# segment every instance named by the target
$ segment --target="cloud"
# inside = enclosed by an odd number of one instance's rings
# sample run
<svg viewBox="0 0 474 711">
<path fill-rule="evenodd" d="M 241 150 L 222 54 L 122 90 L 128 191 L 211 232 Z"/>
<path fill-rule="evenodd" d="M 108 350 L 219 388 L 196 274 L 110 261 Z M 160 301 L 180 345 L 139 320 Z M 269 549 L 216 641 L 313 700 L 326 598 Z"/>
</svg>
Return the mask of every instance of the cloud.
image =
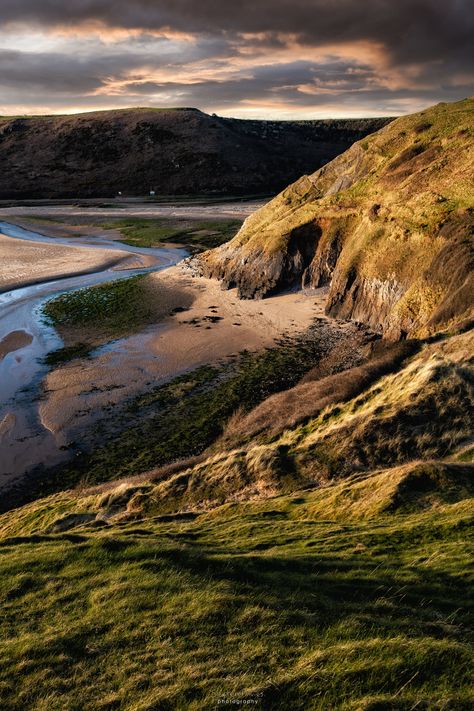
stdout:
<svg viewBox="0 0 474 711">
<path fill-rule="evenodd" d="M 239 4 L 209 0 L 119 0 L 2 0 L 0 11 L 0 110 L 5 112 L 22 107 L 97 107 L 141 103 L 157 105 L 170 101 L 238 115 L 260 110 L 262 116 L 324 110 L 334 113 L 334 107 L 360 114 L 399 113 L 441 100 L 458 99 L 474 91 L 472 42 L 474 19 L 471 0 L 364 0 L 337 0 L 240 0 Z"/>
<path fill-rule="evenodd" d="M 197 4 L 192 0 L 70 0 L 66 3 L 60 0 L 2 0 L 0 22 L 38 23 L 50 27 L 72 27 L 82 24 L 92 26 L 99 23 L 106 27 L 139 30 L 161 30 L 169 28 L 182 32 L 203 34 L 236 33 L 294 33 L 306 42 L 319 44 L 363 40 L 380 42 L 396 57 L 404 61 L 417 61 L 438 56 L 447 52 L 457 55 L 461 52 L 468 52 L 472 42 L 473 16 L 471 0 L 396 0 L 340 0 L 330 3 L 325 0 L 241 0 L 237 3 L 230 3 L 202 0 Z"/>
</svg>

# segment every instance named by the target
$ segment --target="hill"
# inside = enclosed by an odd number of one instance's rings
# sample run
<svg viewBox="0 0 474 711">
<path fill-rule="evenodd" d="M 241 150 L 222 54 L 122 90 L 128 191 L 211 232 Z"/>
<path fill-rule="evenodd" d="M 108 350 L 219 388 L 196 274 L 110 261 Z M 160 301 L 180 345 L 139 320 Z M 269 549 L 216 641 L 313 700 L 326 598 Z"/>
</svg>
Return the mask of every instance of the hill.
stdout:
<svg viewBox="0 0 474 711">
<path fill-rule="evenodd" d="M 304 172 L 315 169 L 345 150 L 356 140 L 386 124 L 390 119 L 299 121 L 253 121 L 210 116 L 196 109 L 179 109 L 161 110 L 139 108 L 72 115 L 0 118 L 0 159 L 2 163 L 0 178 L 0 198 L 75 198 L 115 196 L 119 191 L 126 195 L 147 195 L 151 189 L 163 195 L 193 194 L 268 194 L 279 190 Z"/>
<path fill-rule="evenodd" d="M 474 159 L 473 123 L 474 99 L 469 99 L 453 104 L 441 104 L 416 114 L 399 118 L 372 135 L 356 143 L 347 151 L 311 175 L 303 177 L 246 220 L 241 230 L 231 242 L 203 256 L 201 262 L 204 273 L 222 279 L 225 287 L 237 286 L 242 298 L 262 297 L 296 284 L 317 287 L 330 284 L 326 311 L 334 317 L 360 320 L 390 338 L 429 334 L 470 315 L 472 307 L 474 253 L 473 249 L 474 195 L 473 171 Z"/>
<path fill-rule="evenodd" d="M 128 426 L 81 460 L 42 472 L 19 491 L 19 503 L 76 486 L 83 487 L 85 482 L 107 482 L 90 498 L 84 499 L 80 491 L 67 498 L 67 511 L 73 522 L 84 513 L 106 520 L 117 516 L 122 520 L 208 510 L 229 502 L 264 499 L 309 488 L 313 489 L 357 474 L 367 476 L 376 470 L 409 465 L 412 461 L 447 462 L 473 460 L 472 425 L 474 418 L 474 329 L 429 343 L 409 343 L 389 348 L 376 344 L 375 351 L 361 365 L 321 377 L 306 369 L 295 376 L 296 384 L 290 388 L 279 370 L 297 367 L 291 358 L 278 351 L 270 358 L 248 361 L 245 373 L 229 379 L 225 372 L 218 369 L 203 391 L 202 374 L 199 369 L 145 395 L 142 399 L 155 404 L 152 411 L 139 404 L 135 420 L 130 414 Z M 279 392 L 259 398 L 258 388 L 267 389 L 269 379 L 280 382 Z M 44 499 L 48 522 L 53 514 L 49 499 Z M 170 410 L 166 407 L 170 392 L 178 392 Z M 227 409 L 227 402 L 236 390 L 242 394 Z M 318 370 L 325 372 L 321 357 Z M 334 344 L 334 351 L 341 347 L 341 342 Z M 255 391 L 249 398 L 248 387 Z"/>
<path fill-rule="evenodd" d="M 323 380 L 308 380 L 262 404 L 232 426 L 200 462 L 181 463 L 127 480 L 57 493 L 0 515 L 0 596 L 2 600 L 0 687 L 1 707 L 13 711 L 79 708 L 98 709 L 206 709 L 237 702 L 273 709 L 363 711 L 424 709 L 468 711 L 474 702 L 470 681 L 473 659 L 468 598 L 472 579 L 473 448 L 471 436 L 473 414 L 472 331 L 425 344 L 418 353 L 397 352 L 393 361 L 351 378 L 345 394 L 335 375 L 318 396 Z"/>
</svg>

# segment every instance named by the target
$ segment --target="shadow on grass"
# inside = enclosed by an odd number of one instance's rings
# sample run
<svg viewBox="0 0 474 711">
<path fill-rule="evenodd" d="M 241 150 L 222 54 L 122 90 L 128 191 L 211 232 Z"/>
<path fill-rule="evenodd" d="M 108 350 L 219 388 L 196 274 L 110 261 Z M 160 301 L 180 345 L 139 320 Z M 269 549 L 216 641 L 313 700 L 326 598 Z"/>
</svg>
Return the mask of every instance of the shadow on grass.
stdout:
<svg viewBox="0 0 474 711">
<path fill-rule="evenodd" d="M 61 604 L 61 628 L 39 635 L 28 647 L 28 666 L 20 674 L 36 674 L 46 663 L 64 694 L 76 693 L 69 681 L 81 669 L 84 699 L 98 678 L 103 689 L 120 678 L 120 668 L 110 668 L 110 661 L 120 649 L 120 661 L 147 659 L 142 669 L 151 674 L 155 663 L 149 652 L 151 640 L 167 639 L 166 655 L 160 662 L 175 669 L 173 679 L 153 691 L 160 700 L 145 709 L 214 708 L 222 688 L 240 689 L 244 698 L 256 696 L 260 709 L 407 709 L 468 708 L 460 698 L 450 705 L 436 705 L 433 700 L 467 687 L 470 666 L 466 634 L 468 587 L 461 574 L 404 563 L 403 553 L 352 553 L 350 531 L 338 529 L 340 551 L 328 550 L 333 535 L 314 538 L 318 547 L 271 554 L 246 554 L 248 540 L 243 529 L 241 550 L 232 555 L 205 530 L 160 529 L 139 530 L 139 535 L 90 535 L 87 541 L 50 536 L 47 540 L 31 538 L 30 555 L 39 561 L 26 578 L 27 558 L 17 570 L 23 574 L 7 598 L 14 607 L 5 613 L 30 635 L 30 623 L 43 615 L 43 590 L 55 585 L 55 605 Z M 135 689 L 131 698 L 116 708 L 131 708 L 140 700 L 140 691 Z M 35 611 L 24 604 L 34 591 L 41 609 Z M 104 596 L 96 609 L 90 606 L 89 596 Z M 29 691 L 33 705 L 42 685 Z M 25 620 L 17 618 L 19 608 L 25 611 Z M 104 708 L 94 701 L 89 708 Z"/>
<path fill-rule="evenodd" d="M 406 683 L 411 695 L 417 694 L 417 708 L 434 708 L 427 689 L 443 678 L 455 688 L 467 683 L 470 655 L 460 642 L 466 634 L 467 612 L 462 608 L 470 593 L 466 581 L 445 572 L 404 566 L 403 571 L 395 558 L 392 563 L 360 556 L 302 556 L 285 558 L 249 556 L 217 558 L 196 550 L 174 549 L 157 553 L 161 562 L 148 560 L 141 563 L 143 570 L 163 573 L 163 561 L 180 573 L 187 571 L 198 580 L 229 584 L 235 600 L 206 614 L 200 621 L 208 634 L 217 638 L 227 635 L 249 603 L 258 609 L 246 621 L 258 636 L 261 623 L 259 610 L 271 613 L 271 618 L 278 619 L 280 643 L 298 638 L 307 647 L 308 665 L 301 665 L 300 647 L 288 669 L 287 679 L 274 680 L 262 688 L 264 708 L 307 709 L 313 694 L 327 699 L 328 708 L 338 708 L 337 699 L 361 696 L 377 696 L 382 689 L 391 699 L 362 707 L 369 709 L 410 709 L 414 699 L 395 698 Z M 328 648 L 322 661 L 312 660 L 312 654 Z M 460 702 L 445 708 L 468 709 Z M 321 667 L 319 673 L 314 674 L 314 665 Z M 326 708 L 323 702 L 313 708 Z M 279 654 L 273 647 L 270 653 Z"/>
</svg>

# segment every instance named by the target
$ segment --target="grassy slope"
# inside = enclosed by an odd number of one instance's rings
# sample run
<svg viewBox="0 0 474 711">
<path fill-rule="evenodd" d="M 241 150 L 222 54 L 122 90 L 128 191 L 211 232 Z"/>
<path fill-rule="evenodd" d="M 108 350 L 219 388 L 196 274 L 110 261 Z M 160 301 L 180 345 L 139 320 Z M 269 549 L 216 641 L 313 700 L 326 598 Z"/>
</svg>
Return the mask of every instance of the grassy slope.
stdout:
<svg viewBox="0 0 474 711">
<path fill-rule="evenodd" d="M 31 534 L 43 530 L 69 504 L 66 493 L 1 517 L 0 590 L 3 605 L 0 692 L 2 709 L 45 711 L 73 709 L 216 709 L 219 699 L 252 699 L 263 709 L 372 709 L 469 709 L 474 701 L 469 684 L 472 655 L 469 643 L 468 587 L 471 574 L 467 526 L 472 512 L 472 498 L 455 483 L 448 502 L 441 497 L 389 514 L 383 512 L 394 500 L 394 482 L 403 483 L 403 472 L 383 472 L 370 477 L 312 492 L 260 502 L 228 505 L 191 521 L 144 519 L 97 529 L 86 526 L 67 533 Z M 347 508 L 347 501 L 372 498 L 372 506 Z"/>
<path fill-rule="evenodd" d="M 453 210 L 472 207 L 473 197 L 470 175 L 472 152 L 472 113 L 474 98 L 452 104 L 440 104 L 420 113 L 398 118 L 386 127 L 362 140 L 311 176 L 305 176 L 281 193 L 276 199 L 248 218 L 242 231 L 235 239 L 235 243 L 255 248 L 259 244 L 268 252 L 280 250 L 285 244 L 289 226 L 300 223 L 308 216 L 316 216 L 319 209 L 348 210 L 352 215 L 359 206 L 370 206 L 378 198 L 383 197 L 385 203 L 411 226 L 434 227 Z M 442 148 L 443 166 L 433 165 L 425 176 L 418 174 L 416 162 L 405 172 L 409 158 L 415 158 L 431 147 Z M 404 174 L 390 184 L 381 181 L 403 166 Z M 430 191 L 437 188 L 445 199 L 439 202 L 436 195 L 429 195 Z M 412 190 L 414 183 L 419 183 L 417 192 Z M 341 178 L 352 183 L 347 188 Z M 396 200 L 402 194 L 405 201 Z"/>
<path fill-rule="evenodd" d="M 215 442 L 208 457 L 125 481 L 56 494 L 0 516 L 0 591 L 3 607 L 0 660 L 0 707 L 8 709 L 203 709 L 219 707 L 219 699 L 252 700 L 265 709 L 418 710 L 472 709 L 469 586 L 473 579 L 469 527 L 472 522 L 472 419 L 473 413 L 472 330 L 421 344 L 398 370 L 367 381 L 363 392 L 347 391 L 318 407 L 310 380 L 286 392 L 233 422 L 234 448 L 229 449 L 229 435 Z M 289 363 L 278 357 L 276 382 L 272 356 L 265 355 L 234 381 L 224 378 L 208 400 L 199 390 L 209 373 L 188 391 L 188 376 L 167 391 L 170 421 L 179 445 L 191 430 L 191 444 L 201 442 L 212 424 L 212 441 L 236 402 L 251 408 L 257 383 L 261 397 L 281 388 Z M 131 429 L 122 449 L 99 452 L 94 477 L 103 478 L 107 463 L 116 477 L 123 462 L 134 473 L 148 446 L 134 460 L 133 444 L 146 442 L 151 450 L 171 444 L 152 418 Z M 300 419 L 288 406 L 302 395 L 301 387 L 310 388 Z M 163 408 L 163 391 L 156 391 L 136 405 Z M 362 260 L 373 253 L 370 242 L 357 240 L 352 247 Z M 255 431 L 247 426 L 252 417 L 265 425 Z M 432 130 L 424 125 L 416 135 Z"/>
<path fill-rule="evenodd" d="M 43 472 L 37 482 L 37 488 L 28 487 L 28 495 L 35 497 L 73 486 L 84 480 L 94 483 L 117 479 L 148 471 L 155 467 L 199 454 L 220 436 L 227 421 L 238 408 L 247 411 L 276 391 L 293 386 L 328 349 L 323 328 L 316 328 L 307 335 L 290 340 L 275 347 L 256 353 L 243 352 L 230 361 L 213 366 L 204 366 L 175 378 L 169 383 L 155 387 L 128 403 L 126 407 L 118 412 L 106 406 L 103 420 L 94 427 L 94 435 L 97 440 L 91 452 L 83 451 L 83 441 L 72 446 L 76 455 L 70 462 L 50 471 Z"/>
<path fill-rule="evenodd" d="M 390 119 L 374 119 L 292 122 L 246 121 L 207 115 L 195 109 L 161 110 L 131 108 L 66 116 L 1 118 L 4 176 L 15 176 L 14 182 L 0 174 L 0 194 L 7 199 L 62 198 L 110 198 L 116 194 L 146 196 L 152 187 L 160 197 L 177 195 L 244 195 L 273 192 L 299 175 L 329 160 L 347 147 L 354 140 L 385 124 Z"/>
<path fill-rule="evenodd" d="M 315 413 L 295 423 L 284 400 L 293 390 L 283 393 L 277 407 L 270 398 L 233 427 L 235 437 L 217 440 L 200 462 L 178 464 L 173 470 L 139 477 L 138 482 L 131 478 L 127 493 L 119 489 L 125 511 L 130 501 L 132 514 L 159 514 L 207 508 L 237 499 L 262 498 L 321 484 L 329 480 L 380 467 L 401 465 L 415 459 L 440 459 L 452 457 L 461 450 L 469 458 L 466 446 L 472 438 L 472 420 L 474 416 L 474 381 L 472 371 L 472 342 L 474 332 L 470 331 L 426 346 L 408 360 L 398 372 L 383 376 L 361 393 L 318 410 L 318 402 L 314 403 Z M 63 467 L 51 479 L 44 475 L 41 480 L 44 494 L 77 482 L 89 473 L 91 482 L 128 476 L 178 458 L 198 454 L 217 437 L 225 421 L 238 403 L 251 407 L 253 398 L 260 400 L 266 390 L 281 389 L 288 365 L 296 354 L 290 349 L 288 353 L 271 354 L 249 357 L 237 375 L 206 391 L 206 381 L 194 383 L 191 375 L 150 395 L 150 404 L 159 406 L 158 413 L 147 420 L 142 409 L 139 423 L 92 454 L 85 469 Z M 261 433 L 246 435 L 246 422 L 262 407 L 269 409 L 269 421 Z M 296 376 L 298 361 L 294 361 L 292 376 Z M 287 415 L 292 423 L 285 426 Z"/>
</svg>

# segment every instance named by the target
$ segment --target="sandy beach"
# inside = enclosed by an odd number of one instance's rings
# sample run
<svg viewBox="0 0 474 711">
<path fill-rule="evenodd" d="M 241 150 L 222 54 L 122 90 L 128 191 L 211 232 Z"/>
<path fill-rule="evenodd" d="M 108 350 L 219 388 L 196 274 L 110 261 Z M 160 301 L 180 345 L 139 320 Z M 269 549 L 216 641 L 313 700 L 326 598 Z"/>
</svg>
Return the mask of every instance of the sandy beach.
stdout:
<svg viewBox="0 0 474 711">
<path fill-rule="evenodd" d="M 75 360 L 49 372 L 44 383 L 45 395 L 40 404 L 40 417 L 44 426 L 65 442 L 76 436 L 85 423 L 103 417 L 104 407 L 113 406 L 127 398 L 157 385 L 179 374 L 204 364 L 213 363 L 234 355 L 245 349 L 251 351 L 274 345 L 277 340 L 289 334 L 293 336 L 306 330 L 315 318 L 324 315 L 324 296 L 322 290 L 315 294 L 290 293 L 259 301 L 239 301 L 235 290 L 223 291 L 217 281 L 195 277 L 181 264 L 160 273 L 154 274 L 149 277 L 164 287 L 166 292 L 173 294 L 173 307 L 177 305 L 176 294 L 181 292 L 184 310 L 149 328 L 145 332 L 122 339 L 112 348 L 106 348 L 91 360 Z"/>
<path fill-rule="evenodd" d="M 132 255 L 119 250 L 91 249 L 81 247 L 50 244 L 18 240 L 0 234 L 0 292 L 2 292 L 47 280 L 86 273 L 114 267 L 148 266 L 145 258 Z"/>
<path fill-rule="evenodd" d="M 34 455 L 28 465 L 47 460 L 51 465 L 66 457 L 65 452 L 73 442 L 85 447 L 93 443 L 96 422 L 110 419 L 113 409 L 118 413 L 131 398 L 141 395 L 179 375 L 203 365 L 219 363 L 244 351 L 256 351 L 273 346 L 282 339 L 302 333 L 318 318 L 324 318 L 325 290 L 286 293 L 260 301 L 243 301 L 238 299 L 236 290 L 223 291 L 219 282 L 197 276 L 184 262 L 163 271 L 149 273 L 144 297 L 152 306 L 153 318 L 148 326 L 137 325 L 120 337 L 107 336 L 93 323 L 82 326 L 59 329 L 62 341 L 67 347 L 86 342 L 94 348 L 89 358 L 76 358 L 45 372 L 39 385 L 41 395 L 34 406 L 43 435 L 35 440 Z M 98 271 L 108 268 L 124 269 L 145 267 L 161 263 L 158 255 L 137 254 L 100 246 L 105 236 L 108 241 L 119 235 L 101 233 L 100 227 L 92 230 L 81 224 L 76 224 L 53 224 L 29 219 L 23 223 L 24 227 L 46 236 L 69 240 L 73 235 L 82 238 L 80 244 L 32 241 L 0 236 L 0 291 L 62 276 Z M 22 421 L 11 417 L 13 411 L 8 408 L 1 429 L 2 444 L 7 445 L 16 470 L 16 455 L 24 455 Z M 5 356 L 4 363 L 13 351 L 20 367 L 30 335 L 17 324 L 0 344 L 0 357 Z"/>
</svg>

